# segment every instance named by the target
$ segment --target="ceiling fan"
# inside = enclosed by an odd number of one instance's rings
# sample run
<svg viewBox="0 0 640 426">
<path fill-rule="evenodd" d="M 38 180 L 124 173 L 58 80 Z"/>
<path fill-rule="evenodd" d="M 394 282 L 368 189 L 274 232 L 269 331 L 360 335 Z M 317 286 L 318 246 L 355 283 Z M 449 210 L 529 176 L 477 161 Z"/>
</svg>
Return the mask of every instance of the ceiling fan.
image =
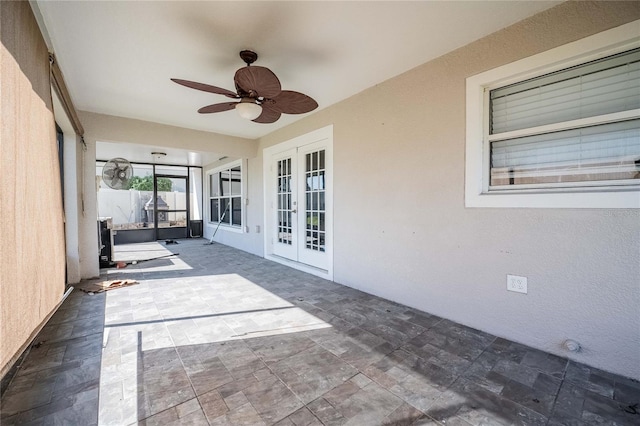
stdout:
<svg viewBox="0 0 640 426">
<path fill-rule="evenodd" d="M 258 56 L 254 51 L 244 50 L 240 52 L 240 57 L 248 65 L 236 71 L 234 78 L 236 92 L 210 85 L 186 80 L 171 78 L 174 82 L 190 88 L 226 96 L 240 101 L 218 103 L 199 108 L 198 113 L 216 113 L 230 110 L 235 108 L 242 117 L 257 123 L 272 123 L 278 120 L 282 114 L 301 114 L 309 112 L 318 107 L 317 101 L 306 95 L 295 91 L 282 90 L 280 82 L 274 73 L 268 68 L 250 65 L 257 60 Z"/>
</svg>

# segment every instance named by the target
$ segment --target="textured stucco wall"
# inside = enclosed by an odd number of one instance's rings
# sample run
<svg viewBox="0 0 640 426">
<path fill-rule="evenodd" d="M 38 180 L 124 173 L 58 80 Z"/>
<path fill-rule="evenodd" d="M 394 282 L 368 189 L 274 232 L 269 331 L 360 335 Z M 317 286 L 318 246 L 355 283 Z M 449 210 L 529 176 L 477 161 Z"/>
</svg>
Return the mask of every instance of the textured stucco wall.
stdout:
<svg viewBox="0 0 640 426">
<path fill-rule="evenodd" d="M 568 2 L 493 34 L 370 89 L 262 138 L 260 150 L 332 123 L 334 127 L 335 220 L 334 280 L 500 336 L 611 371 L 640 379 L 640 214 L 639 210 L 577 209 L 470 209 L 464 207 L 465 140 L 465 81 L 467 77 L 640 18 L 638 2 Z M 262 158 L 250 161 L 250 193 L 261 199 Z M 506 291 L 506 273 L 527 276 L 530 292 L 526 295 Z M 567 337 L 579 341 L 585 350 L 572 356 L 560 347 Z M 251 203 L 248 213 L 250 227 L 262 223 L 261 207 Z"/>
<path fill-rule="evenodd" d="M 0 183 L 0 373 L 4 375 L 6 369 L 27 342 L 32 334 L 60 301 L 64 290 L 65 268 L 65 254 L 60 177 L 50 87 L 48 53 L 28 2 L 4 2 L 0 3 L 0 34 L 1 38 L 0 65 L 1 118 L 0 165 L 2 176 Z"/>
</svg>

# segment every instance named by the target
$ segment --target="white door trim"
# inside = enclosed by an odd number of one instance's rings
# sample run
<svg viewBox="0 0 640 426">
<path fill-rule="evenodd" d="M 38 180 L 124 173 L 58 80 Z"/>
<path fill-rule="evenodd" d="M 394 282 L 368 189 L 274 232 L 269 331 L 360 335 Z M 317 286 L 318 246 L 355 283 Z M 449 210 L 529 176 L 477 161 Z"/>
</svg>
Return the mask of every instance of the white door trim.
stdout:
<svg viewBox="0 0 640 426">
<path fill-rule="evenodd" d="M 329 280 L 333 280 L 333 242 L 334 238 L 333 229 L 333 125 L 324 127 L 273 146 L 268 147 L 263 150 L 263 180 L 264 218 L 263 229 L 264 257 L 268 259 Z M 326 221 L 327 239 L 326 243 L 327 269 L 320 269 L 284 258 L 273 254 L 272 238 L 275 238 L 273 231 L 274 209 L 272 208 L 273 188 L 271 184 L 275 181 L 271 165 L 273 156 L 281 152 L 308 145 L 322 141 L 325 151 L 327 172 L 328 176 L 326 184 L 326 201 L 327 217 Z"/>
</svg>

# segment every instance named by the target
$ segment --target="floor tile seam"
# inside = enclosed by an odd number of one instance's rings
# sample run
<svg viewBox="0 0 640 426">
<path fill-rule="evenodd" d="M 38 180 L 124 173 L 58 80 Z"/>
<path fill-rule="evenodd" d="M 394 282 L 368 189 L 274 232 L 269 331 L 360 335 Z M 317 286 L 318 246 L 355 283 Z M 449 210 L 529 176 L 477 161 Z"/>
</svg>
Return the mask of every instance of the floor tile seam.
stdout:
<svg viewBox="0 0 640 426">
<path fill-rule="evenodd" d="M 67 324 L 73 322 L 75 322 L 89 318 L 94 318 L 95 316 L 95 311 L 91 311 L 93 312 L 88 312 L 81 316 L 77 316 L 73 318 L 64 319 L 64 320 L 52 322 L 51 320 L 45 325 L 57 326 Z M 66 310 L 65 309 L 61 309 L 56 312 L 56 314 L 62 310 Z"/>
<path fill-rule="evenodd" d="M 308 409 L 313 413 L 313 412 L 297 393 L 289 386 L 280 377 L 269 365 L 265 363 L 266 368 L 282 383 L 301 404 Z M 296 412 L 297 410 L 293 412 L 288 414 L 283 417 L 278 419 L 275 419 L 272 424 L 277 423 L 290 415 Z M 255 406 L 254 407 L 250 400 L 249 402 L 256 412 L 258 412 Z M 348 379 L 346 381 L 350 380 L 358 374 L 358 372 Z M 291 356 L 294 356 L 304 351 L 305 350 L 298 352 Z M 323 397 L 321 395 L 313 400 L 314 401 L 317 399 Z M 326 392 L 329 392 L 336 388 L 334 388 Z M 313 415 L 320 420 L 315 414 Z M 278 363 L 277 362 L 272 364 L 274 365 Z"/>
<path fill-rule="evenodd" d="M 558 389 L 554 397 L 554 399 L 551 408 L 548 420 L 546 424 L 548 425 L 556 411 L 556 407 L 558 398 L 559 398 L 560 392 L 565 383 L 565 382 L 570 383 L 570 382 L 571 381 L 567 382 L 566 377 L 566 372 L 568 368 L 570 362 L 566 362 L 563 372 L 562 377 L 558 386 Z M 581 411 L 584 404 L 584 400 L 581 407 Z"/>
<path fill-rule="evenodd" d="M 445 426 L 446 426 L 446 423 L 441 422 L 425 413 L 418 409 L 418 411 L 424 415 L 424 418 L 420 418 L 420 417 L 413 421 L 410 426 L 418 425 L 420 423 L 417 423 L 425 420 L 425 418 L 433 422 L 438 425 Z M 406 403 L 409 405 L 411 404 Z M 416 407 L 411 406 L 414 408 Z"/>
<path fill-rule="evenodd" d="M 34 339 L 34 344 L 41 343 L 43 344 L 41 345 L 56 343 L 61 343 L 68 342 L 74 340 L 86 338 L 92 336 L 105 333 L 104 332 L 104 326 L 103 324 L 101 331 L 99 331 L 92 333 L 85 334 L 77 336 L 70 337 L 58 339 L 47 340 L 43 340 L 39 342 L 35 342 L 39 339 Z"/>
<path fill-rule="evenodd" d="M 180 353 L 171 333 L 166 325 L 164 319 L 162 323 L 167 330 L 170 339 L 177 356 L 179 360 L 183 370 L 188 380 L 194 395 L 194 397 L 197 401 L 200 408 L 208 424 L 210 425 L 209 420 L 205 413 L 204 408 L 201 403 L 196 389 L 190 376 Z M 176 407 L 175 406 L 168 408 L 168 409 Z M 229 370 L 225 366 L 225 369 Z"/>
<path fill-rule="evenodd" d="M 39 374 L 54 369 L 61 369 L 65 364 L 67 365 L 76 362 L 80 362 L 81 364 L 76 367 L 69 368 L 63 369 L 59 372 L 48 377 L 58 376 L 66 372 L 79 368 L 86 366 L 81 362 L 89 358 L 100 357 L 100 363 L 102 359 L 102 352 L 99 354 L 93 354 L 88 357 L 84 357 L 80 359 L 76 359 L 64 361 L 64 357 L 67 353 L 68 347 L 65 347 L 63 358 L 59 365 L 44 368 L 33 370 L 28 370 L 22 367 L 16 372 L 16 376 L 14 378 L 19 376 L 20 371 L 24 374 L 20 377 L 29 376 L 35 374 Z"/>
<path fill-rule="evenodd" d="M 19 416 L 24 413 L 38 409 L 54 403 L 53 398 L 53 390 L 47 401 L 39 404 L 31 405 L 27 409 L 19 411 L 10 415 L 4 418 Z M 43 415 L 39 417 L 29 420 L 31 422 L 37 420 L 46 416 L 47 415 Z M 4 410 L 0 409 L 0 426 L 2 423 L 2 418 L 1 414 Z"/>
<path fill-rule="evenodd" d="M 196 399 L 208 425 L 212 424 L 209 421 L 199 400 L 198 395 L 196 395 L 192 398 L 169 407 L 148 416 L 142 419 L 138 419 L 136 422 L 130 424 L 129 426 L 138 425 L 142 422 L 147 420 L 155 416 L 173 409 L 177 411 L 176 407 L 180 405 Z"/>
<path fill-rule="evenodd" d="M 558 387 L 558 390 L 555 395 L 554 398 L 549 415 L 549 417 L 531 408 L 525 406 L 504 396 L 500 393 L 496 393 L 488 390 L 486 391 L 490 392 L 503 399 L 505 399 L 517 405 L 542 416 L 547 419 L 547 423 L 555 411 L 556 403 L 558 396 L 559 396 L 561 387 L 565 380 L 561 378 L 561 382 Z M 462 379 L 473 383 L 477 385 L 470 377 L 465 376 L 465 374 L 482 355 L 486 352 L 491 344 L 489 344 L 483 351 L 479 356 L 474 359 L 465 370 L 461 372 L 451 384 L 447 387 L 447 391 L 451 389 L 458 380 Z M 539 373 L 543 373 L 541 370 L 535 369 Z"/>
<path fill-rule="evenodd" d="M 273 371 L 267 363 L 259 354 L 254 351 L 252 347 L 248 344 L 247 340 L 251 340 L 250 339 L 242 338 L 244 339 L 240 339 L 252 353 L 255 356 L 262 361 L 269 370 L 273 373 Z M 304 348 L 287 356 L 287 358 L 290 358 L 299 354 L 309 349 L 310 348 Z M 308 339 L 313 343 L 317 345 L 319 344 L 305 336 Z M 274 365 L 278 363 L 283 360 L 278 361 L 271 363 Z"/>
<path fill-rule="evenodd" d="M 403 320 L 413 325 L 419 326 L 423 328 L 425 330 L 415 337 L 417 337 L 422 334 L 426 332 L 431 330 L 444 320 L 442 317 L 438 317 L 441 318 L 438 320 L 433 324 L 427 327 L 423 325 L 415 323 L 410 320 Z M 429 315 L 433 316 L 437 316 L 438 315 L 427 313 L 429 312 L 421 311 L 422 312 Z"/>
<path fill-rule="evenodd" d="M 405 400 L 403 396 L 398 394 L 391 389 L 387 388 L 381 383 L 380 383 L 373 378 L 368 376 L 366 373 L 362 372 L 362 374 L 370 380 L 375 383 L 383 389 L 387 391 L 398 398 L 405 403 L 417 410 L 428 418 L 432 419 L 428 414 L 418 407 L 417 407 L 410 402 Z M 445 391 L 450 389 L 448 387 Z M 441 395 L 439 395 L 438 398 L 439 399 Z M 440 392 L 441 394 L 445 392 Z M 437 389 L 432 387 L 433 389 Z M 382 373 L 386 374 L 385 372 Z M 434 402 L 435 404 L 435 399 Z"/>
<path fill-rule="evenodd" d="M 59 412 L 67 409 L 72 407 L 78 403 L 74 401 L 70 406 L 62 408 L 61 410 L 57 410 L 49 413 L 46 412 L 41 415 L 37 417 L 32 418 L 27 421 L 31 424 L 40 420 L 45 419 L 54 415 Z M 60 399 L 55 399 L 54 396 L 55 391 L 53 391 L 51 396 L 49 402 L 39 405 L 33 407 L 33 406 L 28 409 L 15 414 L 10 417 L 16 416 L 34 410 L 45 407 L 48 405 L 54 404 L 60 401 Z M 70 396 L 64 396 L 64 398 L 68 398 Z M 84 401 L 80 404 L 86 403 L 87 401 Z M 64 389 L 59 390 L 64 392 Z M 88 402 L 93 401 L 93 399 L 88 401 Z M 2 421 L 0 421 L 0 424 L 2 424 Z"/>
<path fill-rule="evenodd" d="M 391 389 L 386 388 L 384 385 L 378 382 L 373 378 L 368 376 L 365 372 L 358 370 L 358 373 L 348 379 L 343 384 L 355 377 L 356 375 L 361 374 L 369 379 L 369 380 L 399 399 L 403 403 L 409 405 L 415 409 L 428 419 L 436 421 L 439 425 L 443 423 L 438 422 L 422 410 L 403 398 L 402 396 L 397 394 Z M 322 398 L 333 408 L 337 410 L 337 406 L 333 404 L 323 396 L 327 393 L 325 393 L 317 398 Z M 417 424 L 420 419 L 416 419 L 411 425 Z M 388 414 L 391 415 L 395 410 Z M 308 409 L 313 413 L 313 412 L 309 407 Z M 361 390 L 368 385 L 365 385 Z M 397 408 L 396 409 L 402 406 L 402 404 Z M 334 387 L 332 390 L 336 388 Z"/>
<path fill-rule="evenodd" d="M 31 351 L 34 347 L 35 344 L 32 344 L 29 349 L 24 358 L 24 362 L 22 363 L 18 366 L 13 377 L 7 386 L 7 390 L 9 387 L 18 376 L 19 378 L 21 371 L 25 375 L 37 374 L 37 373 L 54 368 L 59 368 L 64 362 L 64 358 L 66 354 L 68 347 L 66 346 L 64 347 L 64 351 L 62 351 L 62 359 L 60 365 L 51 367 L 34 370 L 29 370 L 23 366 L 25 361 L 27 361 L 28 357 L 31 353 Z M 48 358 L 48 355 L 44 354 L 41 358 Z M 44 342 L 43 344 L 40 346 L 44 346 Z"/>
<path fill-rule="evenodd" d="M 512 400 L 500 394 L 495 393 L 487 389 L 481 388 L 486 391 L 491 393 L 499 398 L 507 401 L 517 406 L 518 408 L 523 409 L 528 412 L 534 413 L 542 417 L 546 420 L 545 424 L 548 422 L 555 408 L 555 404 L 552 408 L 549 416 L 543 414 L 529 407 L 523 405 L 518 402 Z M 470 381 L 472 381 L 459 375 L 456 381 L 460 379 Z M 453 382 L 452 385 L 453 387 Z"/>
<path fill-rule="evenodd" d="M 464 375 L 468 372 L 478 359 L 479 359 L 487 352 L 489 348 L 495 341 L 498 337 L 496 337 L 492 340 L 493 341 L 486 346 L 485 347 L 480 354 L 472 360 L 470 360 L 470 362 L 468 366 L 462 371 L 460 373 L 457 377 L 465 377 Z M 493 366 L 492 369 L 493 371 Z"/>
</svg>

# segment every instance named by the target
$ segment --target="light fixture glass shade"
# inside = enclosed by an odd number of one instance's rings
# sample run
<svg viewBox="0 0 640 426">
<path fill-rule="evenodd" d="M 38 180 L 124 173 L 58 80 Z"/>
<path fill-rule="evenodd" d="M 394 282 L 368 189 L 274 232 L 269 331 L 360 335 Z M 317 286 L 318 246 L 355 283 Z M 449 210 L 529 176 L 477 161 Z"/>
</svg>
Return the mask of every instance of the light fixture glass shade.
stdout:
<svg viewBox="0 0 640 426">
<path fill-rule="evenodd" d="M 254 102 L 240 102 L 235 107 L 240 116 L 248 120 L 253 120 L 260 116 L 262 112 L 262 107 Z"/>
</svg>

